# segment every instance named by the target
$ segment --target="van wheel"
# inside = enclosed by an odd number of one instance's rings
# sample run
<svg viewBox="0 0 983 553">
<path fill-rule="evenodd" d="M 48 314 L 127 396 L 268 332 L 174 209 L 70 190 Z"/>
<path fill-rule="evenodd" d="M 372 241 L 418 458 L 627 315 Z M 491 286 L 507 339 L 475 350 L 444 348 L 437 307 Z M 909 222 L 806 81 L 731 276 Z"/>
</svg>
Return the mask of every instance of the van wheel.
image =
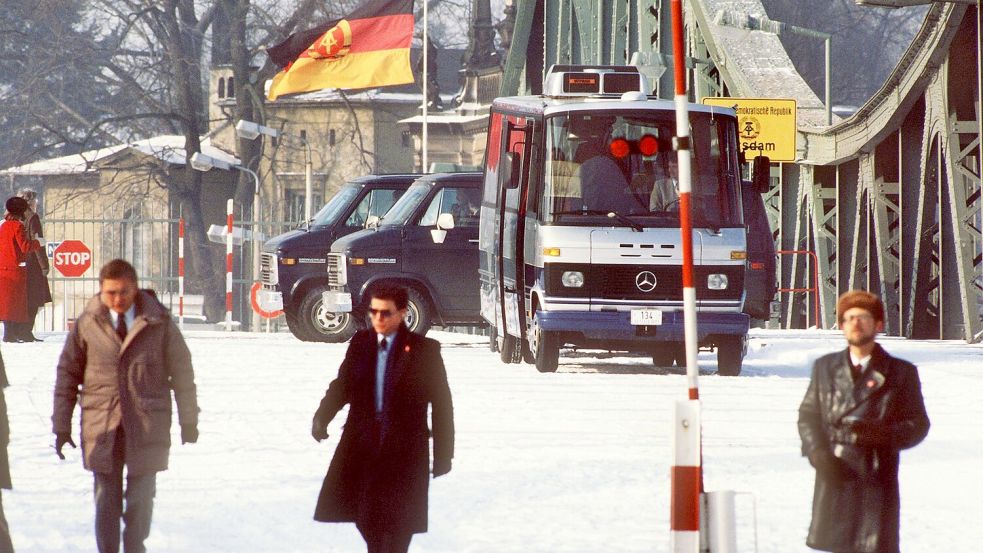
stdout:
<svg viewBox="0 0 983 553">
<path fill-rule="evenodd" d="M 741 373 L 745 343 L 743 336 L 725 335 L 727 336 L 719 336 L 716 341 L 717 353 L 717 361 L 718 369 L 717 374 L 723 376 L 737 376 Z"/>
<path fill-rule="evenodd" d="M 531 337 L 530 344 L 537 370 L 543 373 L 550 373 L 555 372 L 558 368 L 559 344 L 559 337 L 558 333 L 543 330 L 540 326 L 538 316 L 534 316 L 530 333 Z"/>
<path fill-rule="evenodd" d="M 347 341 L 354 335 L 357 329 L 355 319 L 351 313 L 338 313 L 327 311 L 323 306 L 322 293 L 328 289 L 326 285 L 313 287 L 305 296 L 298 313 L 298 323 L 301 333 L 295 335 L 302 340 L 335 343 Z"/>
<path fill-rule="evenodd" d="M 521 358 L 519 339 L 506 333 L 503 339 L 499 349 L 500 358 L 503 363 L 510 364 L 518 363 Z"/>
<path fill-rule="evenodd" d="M 416 290 L 408 287 L 407 291 L 408 295 L 407 312 L 405 323 L 408 329 L 412 332 L 422 335 L 426 335 L 431 326 L 431 317 L 429 304 L 425 297 Z"/>
<path fill-rule="evenodd" d="M 311 341 L 308 337 L 301 324 L 297 312 L 291 309 L 290 310 L 284 309 L 284 317 L 289 331 L 298 339 L 304 341 Z"/>
</svg>

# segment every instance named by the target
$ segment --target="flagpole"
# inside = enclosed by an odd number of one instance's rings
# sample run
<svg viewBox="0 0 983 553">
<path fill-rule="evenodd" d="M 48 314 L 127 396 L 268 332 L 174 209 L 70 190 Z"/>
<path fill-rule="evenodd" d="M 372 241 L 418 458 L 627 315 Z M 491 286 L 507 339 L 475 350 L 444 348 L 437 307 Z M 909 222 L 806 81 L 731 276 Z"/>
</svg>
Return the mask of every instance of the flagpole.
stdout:
<svg viewBox="0 0 983 553">
<path fill-rule="evenodd" d="M 423 0 L 423 78 L 422 76 L 423 106 L 422 137 L 422 150 L 421 154 L 422 166 L 421 168 L 422 172 L 428 172 L 428 49 L 428 0 Z"/>
</svg>

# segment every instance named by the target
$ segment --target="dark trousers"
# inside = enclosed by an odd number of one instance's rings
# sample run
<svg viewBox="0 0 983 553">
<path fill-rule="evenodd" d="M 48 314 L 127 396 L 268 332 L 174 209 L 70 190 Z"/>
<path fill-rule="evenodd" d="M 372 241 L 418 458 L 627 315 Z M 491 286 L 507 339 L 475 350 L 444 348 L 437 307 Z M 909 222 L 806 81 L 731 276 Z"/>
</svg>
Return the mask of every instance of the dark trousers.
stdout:
<svg viewBox="0 0 983 553">
<path fill-rule="evenodd" d="M 149 537 L 156 485 L 156 472 L 138 475 L 127 474 L 125 493 L 123 486 L 123 468 L 125 461 L 125 438 L 121 428 L 117 432 L 113 453 L 113 467 L 110 473 L 94 473 L 95 527 L 97 546 L 99 553 L 118 553 L 120 549 L 120 525 L 121 517 L 125 525 L 122 533 L 123 549 L 125 553 L 145 553 L 144 540 Z"/>
<path fill-rule="evenodd" d="M 413 534 L 408 532 L 399 532 L 395 533 L 382 531 L 360 529 L 359 530 L 367 544 L 367 553 L 407 553 Z"/>
</svg>

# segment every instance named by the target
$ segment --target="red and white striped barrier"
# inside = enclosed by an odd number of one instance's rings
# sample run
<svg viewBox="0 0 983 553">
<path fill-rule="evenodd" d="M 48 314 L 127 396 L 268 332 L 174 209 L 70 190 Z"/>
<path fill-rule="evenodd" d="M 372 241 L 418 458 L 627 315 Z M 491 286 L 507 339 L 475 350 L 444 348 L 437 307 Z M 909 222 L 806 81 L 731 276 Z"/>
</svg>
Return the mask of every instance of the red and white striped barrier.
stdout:
<svg viewBox="0 0 983 553">
<path fill-rule="evenodd" d="M 674 553 L 700 553 L 700 490 L 701 486 L 700 405 L 699 400 L 678 400 L 674 407 L 673 465 L 671 471 L 671 482 L 670 551 Z"/>
<path fill-rule="evenodd" d="M 698 384 L 698 342 L 696 314 L 696 295 L 694 283 L 691 202 L 692 185 L 687 83 L 686 78 L 682 0 L 670 0 L 671 15 L 676 131 L 674 147 L 677 151 L 679 186 L 679 206 L 681 241 L 683 258 L 682 269 L 685 354 L 687 368 L 688 400 L 677 403 L 673 446 L 674 454 L 671 483 L 671 553 L 700 553 L 700 495 L 702 491 L 700 414 Z"/>
<path fill-rule="evenodd" d="M 226 252 L 226 314 L 225 321 L 227 330 L 232 331 L 232 310 L 233 306 L 232 297 L 233 271 L 233 199 L 230 198 L 227 202 L 227 229 Z"/>
<path fill-rule="evenodd" d="M 178 227 L 179 234 L 178 239 L 178 308 L 179 328 L 184 331 L 184 290 L 185 264 L 184 249 L 185 223 L 183 218 L 179 218 Z"/>
</svg>

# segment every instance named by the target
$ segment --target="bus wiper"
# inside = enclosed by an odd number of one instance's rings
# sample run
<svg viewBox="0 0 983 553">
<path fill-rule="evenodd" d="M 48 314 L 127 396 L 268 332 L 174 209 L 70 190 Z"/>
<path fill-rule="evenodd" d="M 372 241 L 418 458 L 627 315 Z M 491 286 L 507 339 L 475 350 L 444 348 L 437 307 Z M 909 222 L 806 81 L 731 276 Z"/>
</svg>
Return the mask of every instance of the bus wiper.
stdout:
<svg viewBox="0 0 983 553">
<path fill-rule="evenodd" d="M 615 218 L 627 225 L 637 232 L 643 232 L 643 227 L 639 223 L 615 211 L 607 210 L 585 209 L 578 210 L 570 210 L 554 211 L 553 216 L 566 215 L 601 215 L 610 218 Z"/>
<path fill-rule="evenodd" d="M 609 211 L 605 214 L 609 218 L 616 218 L 620 221 L 628 225 L 636 232 L 642 232 L 643 228 L 640 224 L 626 216 L 615 211 Z"/>
</svg>

